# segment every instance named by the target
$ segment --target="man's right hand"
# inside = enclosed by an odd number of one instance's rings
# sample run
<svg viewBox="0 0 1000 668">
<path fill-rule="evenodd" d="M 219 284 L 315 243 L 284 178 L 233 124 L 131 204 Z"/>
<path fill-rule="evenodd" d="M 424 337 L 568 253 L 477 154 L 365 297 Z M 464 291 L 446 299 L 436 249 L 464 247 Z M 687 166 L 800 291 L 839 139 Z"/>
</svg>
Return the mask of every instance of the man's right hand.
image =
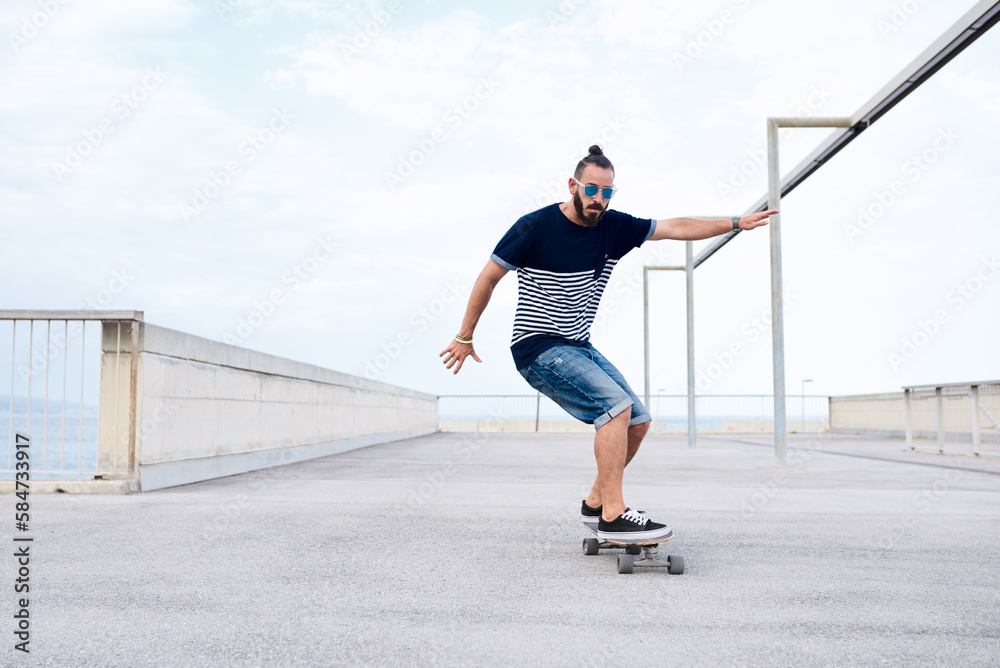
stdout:
<svg viewBox="0 0 1000 668">
<path fill-rule="evenodd" d="M 469 339 L 469 343 L 463 343 L 454 338 L 447 348 L 440 353 L 439 357 L 444 357 L 443 361 L 448 369 L 454 368 L 453 374 L 457 374 L 467 357 L 471 356 L 477 362 L 483 362 L 475 353 L 471 340 L 477 324 L 490 299 L 494 288 L 501 278 L 509 271 L 494 260 L 490 258 L 474 284 L 464 318 L 458 334 L 458 338 Z"/>
<path fill-rule="evenodd" d="M 457 374 L 461 368 L 466 358 L 470 356 L 476 361 L 481 363 L 482 361 L 476 354 L 472 343 L 463 343 L 453 339 L 447 348 L 440 353 L 439 357 L 444 357 L 443 362 L 448 370 L 454 366 L 453 374 Z"/>
</svg>

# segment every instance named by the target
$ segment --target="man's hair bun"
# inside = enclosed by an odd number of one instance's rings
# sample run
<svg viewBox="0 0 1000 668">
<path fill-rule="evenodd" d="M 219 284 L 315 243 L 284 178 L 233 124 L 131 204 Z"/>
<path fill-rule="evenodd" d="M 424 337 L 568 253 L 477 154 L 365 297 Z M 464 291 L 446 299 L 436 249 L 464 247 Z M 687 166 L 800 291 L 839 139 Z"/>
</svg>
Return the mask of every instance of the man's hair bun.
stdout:
<svg viewBox="0 0 1000 668">
<path fill-rule="evenodd" d="M 609 159 L 605 156 L 601 147 L 595 144 L 590 147 L 587 155 L 579 162 L 574 172 L 574 178 L 580 179 L 587 165 L 594 165 L 600 168 L 614 170 L 613 166 Z"/>
</svg>

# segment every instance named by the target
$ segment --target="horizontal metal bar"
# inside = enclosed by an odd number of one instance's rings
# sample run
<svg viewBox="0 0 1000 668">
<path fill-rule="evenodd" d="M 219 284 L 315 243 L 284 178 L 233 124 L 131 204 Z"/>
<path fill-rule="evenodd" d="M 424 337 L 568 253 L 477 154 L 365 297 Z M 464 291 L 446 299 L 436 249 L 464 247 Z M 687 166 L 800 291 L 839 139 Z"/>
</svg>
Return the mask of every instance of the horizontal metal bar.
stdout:
<svg viewBox="0 0 1000 668">
<path fill-rule="evenodd" d="M 849 117 L 774 117 L 767 119 L 773 122 L 779 127 L 831 127 L 846 128 L 851 127 L 854 123 L 853 119 Z"/>
<path fill-rule="evenodd" d="M 439 395 L 438 399 L 486 399 L 509 398 L 525 398 L 536 399 L 537 393 L 535 394 L 513 395 Z M 737 395 L 739 394 L 725 395 L 698 394 L 697 398 L 739 398 L 768 399 L 774 396 L 770 394 L 762 395 Z M 673 398 L 686 399 L 688 394 L 651 394 L 651 397 L 660 398 Z M 788 396 L 822 399 L 827 399 L 830 395 L 812 395 L 790 394 Z"/>
<path fill-rule="evenodd" d="M 855 139 L 873 123 L 894 107 L 988 30 L 1000 20 L 1000 0 L 981 0 L 908 65 L 874 96 L 851 115 L 852 126 L 836 130 L 792 170 L 782 181 L 780 189 L 783 198 L 809 176 Z M 718 237 L 695 258 L 694 264 L 696 268 L 733 239 L 739 232 L 732 232 L 723 237 Z M 743 215 L 761 212 L 767 209 L 767 195 L 756 201 Z"/>
<path fill-rule="evenodd" d="M 956 387 L 978 385 L 976 386 L 1000 385 L 1000 380 L 993 380 L 989 381 L 957 382 L 951 383 L 925 384 L 910 386 L 903 386 L 903 390 L 920 391 L 933 391 L 939 388 L 943 389 Z"/>
<path fill-rule="evenodd" d="M 119 310 L 115 311 L 83 310 L 0 310 L 0 320 L 72 320 L 105 321 L 125 320 L 134 321 L 143 321 L 144 311 Z"/>
<path fill-rule="evenodd" d="M 643 266 L 644 271 L 674 270 L 684 271 L 687 269 L 683 266 Z"/>
</svg>

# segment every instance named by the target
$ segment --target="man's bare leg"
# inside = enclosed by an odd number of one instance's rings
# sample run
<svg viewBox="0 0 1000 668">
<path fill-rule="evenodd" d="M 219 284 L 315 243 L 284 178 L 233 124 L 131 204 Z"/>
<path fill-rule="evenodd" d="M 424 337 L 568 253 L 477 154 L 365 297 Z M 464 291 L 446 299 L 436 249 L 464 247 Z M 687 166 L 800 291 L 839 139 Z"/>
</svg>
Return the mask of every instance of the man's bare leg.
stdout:
<svg viewBox="0 0 1000 668">
<path fill-rule="evenodd" d="M 598 440 L 603 430 L 624 415 L 629 417 L 624 422 L 631 418 L 631 411 L 623 411 L 619 416 L 601 427 L 595 437 L 595 455 L 598 459 L 599 472 L 591 491 L 586 500 L 587 505 L 594 509 L 603 505 L 604 498 L 601 482 L 601 468 Z M 627 449 L 622 471 L 634 457 L 650 427 L 651 421 L 627 427 Z M 621 488 L 621 476 L 619 476 L 617 485 L 618 499 L 622 499 Z M 626 510 L 623 501 L 621 510 L 614 514 L 612 520 Z"/>
</svg>

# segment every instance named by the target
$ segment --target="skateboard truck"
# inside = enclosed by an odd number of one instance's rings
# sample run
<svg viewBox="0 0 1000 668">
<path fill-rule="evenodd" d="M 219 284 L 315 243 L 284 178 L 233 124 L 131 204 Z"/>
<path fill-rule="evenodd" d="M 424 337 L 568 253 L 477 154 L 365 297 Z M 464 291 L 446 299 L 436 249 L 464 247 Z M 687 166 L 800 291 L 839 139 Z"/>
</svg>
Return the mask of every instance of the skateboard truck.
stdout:
<svg viewBox="0 0 1000 668">
<path fill-rule="evenodd" d="M 658 558 L 658 544 L 646 545 L 612 543 L 594 538 L 585 538 L 583 542 L 583 552 L 587 555 L 593 555 L 598 554 L 600 549 L 623 548 L 626 552 L 618 554 L 618 573 L 623 574 L 631 574 L 635 568 L 666 568 L 669 574 L 682 574 L 684 570 L 684 560 L 682 556 L 676 555 L 668 555 L 665 560 Z M 634 559 L 639 553 L 643 554 L 640 558 Z"/>
</svg>

